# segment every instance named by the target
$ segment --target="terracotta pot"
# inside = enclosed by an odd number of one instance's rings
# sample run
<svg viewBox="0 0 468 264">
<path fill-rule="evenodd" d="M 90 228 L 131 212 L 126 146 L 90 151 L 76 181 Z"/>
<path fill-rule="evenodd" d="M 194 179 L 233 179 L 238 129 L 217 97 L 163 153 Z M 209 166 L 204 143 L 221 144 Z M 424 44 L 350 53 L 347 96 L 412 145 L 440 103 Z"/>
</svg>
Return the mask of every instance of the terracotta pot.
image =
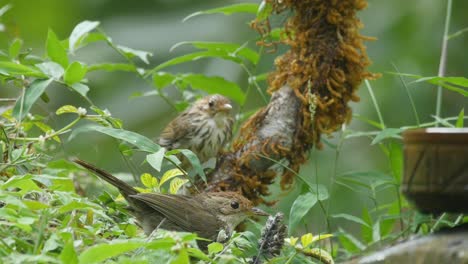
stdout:
<svg viewBox="0 0 468 264">
<path fill-rule="evenodd" d="M 406 197 L 415 204 L 417 208 L 426 213 L 434 213 L 436 214 L 444 212 L 463 213 L 468 213 L 468 128 L 428 128 L 424 129 L 408 130 L 403 133 L 404 151 L 404 172 L 402 190 Z"/>
</svg>

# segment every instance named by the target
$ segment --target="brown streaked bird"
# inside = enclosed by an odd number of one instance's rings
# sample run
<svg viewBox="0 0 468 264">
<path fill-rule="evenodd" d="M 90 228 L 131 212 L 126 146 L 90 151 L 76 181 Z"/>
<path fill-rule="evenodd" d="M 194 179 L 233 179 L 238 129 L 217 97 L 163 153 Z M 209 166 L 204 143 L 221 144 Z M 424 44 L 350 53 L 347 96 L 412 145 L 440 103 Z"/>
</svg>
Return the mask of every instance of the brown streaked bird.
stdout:
<svg viewBox="0 0 468 264">
<path fill-rule="evenodd" d="M 202 164 L 210 159 L 217 156 L 223 147 L 232 137 L 232 132 L 233 118 L 229 115 L 232 107 L 228 98 L 217 94 L 206 96 L 198 100 L 190 107 L 179 115 L 168 124 L 162 132 L 158 140 L 158 144 L 168 149 L 189 149 L 197 155 Z"/>
<path fill-rule="evenodd" d="M 75 159 L 74 162 L 93 172 L 100 178 L 117 187 L 129 204 L 129 210 L 137 219 L 139 224 L 147 235 L 151 234 L 154 230 L 158 227 L 168 230 L 191 232 L 196 233 L 201 237 L 217 241 L 219 238 L 220 231 L 224 231 L 228 238 L 235 227 L 245 220 L 250 216 L 267 216 L 268 214 L 261 210 L 254 207 L 250 201 L 238 193 L 232 192 L 220 192 L 202 193 L 192 196 L 173 194 L 145 193 L 139 193 L 136 189 L 107 172 L 79 159 Z"/>
</svg>

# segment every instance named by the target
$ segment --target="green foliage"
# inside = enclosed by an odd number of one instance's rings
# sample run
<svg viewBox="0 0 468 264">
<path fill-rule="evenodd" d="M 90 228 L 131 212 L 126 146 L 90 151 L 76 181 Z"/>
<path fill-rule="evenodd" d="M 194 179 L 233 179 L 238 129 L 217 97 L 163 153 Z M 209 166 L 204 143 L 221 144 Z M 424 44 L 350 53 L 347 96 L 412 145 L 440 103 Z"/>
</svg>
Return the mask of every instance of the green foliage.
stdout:
<svg viewBox="0 0 468 264">
<path fill-rule="evenodd" d="M 95 104 L 88 94 L 97 87 L 87 79 L 89 73 L 104 71 L 114 74 L 121 72 L 133 73 L 135 77 L 150 85 L 152 90 L 142 96 L 158 95 L 180 111 L 187 107 L 187 100 L 208 93 L 219 93 L 229 97 L 243 108 L 253 87 L 267 101 L 259 82 L 266 80 L 267 73 L 256 74 L 259 61 L 265 54 L 250 41 L 241 44 L 234 43 L 194 41 L 176 43 L 171 50 L 186 45 L 196 50 L 155 65 L 151 65 L 151 52 L 135 49 L 117 44 L 103 31 L 98 21 L 84 21 L 76 25 L 67 39 L 61 39 L 49 28 L 42 58 L 34 55 L 26 49 L 21 38 L 12 39 L 7 49 L 0 53 L 0 81 L 17 88 L 18 98 L 12 107 L 2 110 L 0 128 L 0 262 L 9 263 L 153 263 L 155 258 L 162 263 L 244 263 L 257 255 L 259 224 L 250 225 L 250 231 L 235 234 L 224 244 L 214 242 L 208 245 L 207 252 L 200 251 L 195 241 L 202 240 L 195 235 L 158 230 L 149 238 L 145 237 L 130 215 L 126 211 L 122 200 L 102 191 L 96 199 L 85 198 L 76 176 L 83 175 L 84 171 L 69 162 L 56 157 L 58 144 L 64 145 L 77 139 L 81 133 L 100 133 L 117 141 L 124 159 L 138 159 L 137 153 L 144 152 L 144 159 L 154 171 L 144 173 L 137 179 L 142 186 L 136 189 L 143 192 L 177 193 L 184 185 L 199 179 L 206 181 L 205 167 L 191 151 L 183 149 L 168 151 L 141 134 L 125 129 L 123 122 Z M 296 173 L 301 193 L 294 200 L 289 212 L 289 233 L 297 235 L 302 232 L 306 234 L 288 238 L 280 256 L 270 259 L 271 263 L 309 263 L 313 260 L 323 258 L 330 262 L 335 258 L 342 259 L 360 253 L 376 245 L 415 233 L 426 234 L 445 226 L 453 226 L 467 221 L 466 217 L 443 215 L 437 218 L 420 214 L 411 208 L 399 191 L 403 165 L 401 133 L 407 129 L 440 125 L 445 126 L 463 127 L 466 117 L 462 108 L 457 117 L 433 116 L 434 121 L 421 124 L 408 85 L 424 82 L 442 87 L 458 95 L 467 96 L 468 80 L 463 77 L 429 77 L 397 73 L 401 79 L 411 102 L 417 124 L 398 127 L 387 127 L 371 85 L 367 83 L 369 93 L 378 116 L 378 121 L 355 114 L 355 118 L 374 129 L 356 132 L 344 126 L 339 144 L 324 140 L 329 148 L 337 153 L 331 185 L 326 186 L 313 181 L 312 177 Z M 388 160 L 388 171 L 366 170 L 339 172 L 336 165 L 343 143 L 358 137 L 370 138 L 369 147 L 378 147 Z M 244 88 L 237 83 L 219 76 L 207 76 L 201 73 L 165 72 L 169 67 L 206 58 L 224 60 L 234 63 L 248 76 L 248 86 Z M 66 104 L 54 110 L 61 122 L 52 123 L 45 117 L 36 114 L 35 107 L 40 100 L 48 102 L 47 89 L 52 86 L 73 91 L 83 105 Z M 328 206 L 335 198 L 334 187 L 344 187 L 373 205 L 356 213 L 331 213 Z M 243 3 L 197 12 L 185 17 L 184 22 L 200 15 L 246 13 L 264 20 L 271 14 L 271 8 L 264 1 L 260 4 Z M 104 43 L 122 61 L 82 63 L 78 50 L 92 47 L 90 43 Z M 322 218 L 327 227 L 326 234 L 314 235 L 304 231 L 307 214 L 317 208 L 323 213 Z M 166 93 L 175 87 L 182 93 L 182 104 L 167 99 Z M 187 172 L 180 168 L 182 156 L 192 164 L 192 170 Z M 280 29 L 273 29 L 270 34 L 271 39 L 280 40 Z M 382 202 L 380 195 L 390 191 L 393 199 Z M 240 112 L 239 120 L 246 118 L 255 111 Z M 12 7 L 7 5 L 0 9 L 0 17 Z M 283 169 L 292 170 L 279 161 L 275 161 Z M 403 77 L 417 79 L 406 84 Z M 358 232 L 346 229 L 349 225 L 357 228 Z"/>
</svg>

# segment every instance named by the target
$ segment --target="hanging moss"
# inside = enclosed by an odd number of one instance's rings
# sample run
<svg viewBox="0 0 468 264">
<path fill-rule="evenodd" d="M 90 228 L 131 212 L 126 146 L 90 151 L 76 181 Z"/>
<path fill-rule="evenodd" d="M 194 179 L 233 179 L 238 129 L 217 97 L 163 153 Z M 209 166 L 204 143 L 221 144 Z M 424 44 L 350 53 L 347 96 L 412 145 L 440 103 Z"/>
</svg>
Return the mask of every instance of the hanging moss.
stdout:
<svg viewBox="0 0 468 264">
<path fill-rule="evenodd" d="M 268 169 L 260 170 L 251 168 L 251 164 L 265 156 L 276 159 L 287 159 L 292 170 L 298 171 L 300 165 L 306 161 L 310 149 L 314 146 L 321 148 L 320 135 L 329 135 L 351 120 L 351 109 L 347 103 L 360 101 L 356 91 L 364 79 L 372 79 L 378 76 L 367 71 L 366 67 L 370 64 L 363 41 L 373 39 L 359 34 L 359 29 L 363 26 L 355 13 L 368 5 L 365 0 L 266 0 L 267 4 L 271 5 L 274 13 L 289 11 L 292 15 L 285 23 L 280 42 L 290 47 L 289 51 L 275 59 L 276 70 L 268 76 L 269 93 L 274 93 L 284 86 L 290 86 L 293 90 L 292 95 L 298 103 L 294 119 L 294 130 L 291 144 L 285 144 L 281 137 L 264 138 L 258 135 L 264 124 L 264 120 L 270 112 L 271 104 L 260 110 L 245 123 L 233 145 L 236 156 L 231 158 L 230 164 L 223 169 L 230 170 L 231 179 L 219 182 L 221 189 L 239 189 L 255 203 L 264 202 L 260 196 L 268 195 L 268 185 L 273 183 L 276 173 Z M 273 48 L 277 43 L 266 40 L 270 30 L 270 22 L 266 20 L 252 21 L 252 27 L 265 37 L 257 44 Z M 294 172 L 285 169 L 281 179 L 281 185 L 284 190 L 290 186 L 294 178 Z"/>
</svg>

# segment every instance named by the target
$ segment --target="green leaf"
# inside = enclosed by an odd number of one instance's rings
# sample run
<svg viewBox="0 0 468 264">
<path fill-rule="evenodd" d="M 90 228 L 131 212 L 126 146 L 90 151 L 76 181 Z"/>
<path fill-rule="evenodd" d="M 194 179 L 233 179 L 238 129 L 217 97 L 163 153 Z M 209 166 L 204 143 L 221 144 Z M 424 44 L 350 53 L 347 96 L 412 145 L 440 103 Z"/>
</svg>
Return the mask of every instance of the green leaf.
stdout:
<svg viewBox="0 0 468 264">
<path fill-rule="evenodd" d="M 201 90 L 206 92 L 210 94 L 218 93 L 227 96 L 241 105 L 243 105 L 245 98 L 245 94 L 236 83 L 226 80 L 221 77 L 210 77 L 200 74 L 185 74 L 181 77 L 184 81 L 192 86 L 192 88 Z"/>
<path fill-rule="evenodd" d="M 385 139 L 389 138 L 393 138 L 400 139 L 402 138 L 400 134 L 403 130 L 400 128 L 388 128 L 384 129 L 376 135 L 376 136 L 371 143 L 371 145 L 373 145 L 378 143 Z"/>
<path fill-rule="evenodd" d="M 224 247 L 223 244 L 222 244 L 218 242 L 213 242 L 208 245 L 208 253 L 211 255 L 218 253 L 222 251 Z"/>
<path fill-rule="evenodd" d="M 26 90 L 23 99 L 20 97 L 17 101 L 13 109 L 12 116 L 18 120 L 22 120 L 29 112 L 32 106 L 41 95 L 46 89 L 53 80 L 51 79 L 35 79 Z M 23 100 L 22 110 L 21 108 L 21 102 Z"/>
<path fill-rule="evenodd" d="M 204 253 L 200 250 L 196 248 L 188 248 L 186 249 L 188 253 L 191 257 L 210 262 L 210 258 Z"/>
<path fill-rule="evenodd" d="M 180 176 L 185 174 L 179 169 L 177 167 L 176 169 L 172 169 L 165 172 L 161 178 L 160 182 L 160 186 L 161 186 L 167 181 L 175 177 Z"/>
<path fill-rule="evenodd" d="M 21 39 L 15 38 L 9 48 L 9 54 L 10 58 L 15 58 L 19 55 L 23 42 Z"/>
<path fill-rule="evenodd" d="M 42 78 L 47 77 L 47 76 L 38 70 L 32 67 L 7 61 L 0 61 L 0 74 L 3 74 L 8 76 L 13 75 L 22 75 L 34 77 L 38 77 Z"/>
<path fill-rule="evenodd" d="M 75 83 L 68 87 L 70 87 L 70 88 L 78 93 L 84 97 L 88 96 L 87 95 L 88 90 L 89 92 L 89 87 L 86 85 L 78 82 L 76 83 Z"/>
<path fill-rule="evenodd" d="M 231 55 L 227 55 L 225 51 L 208 50 L 210 51 L 204 51 L 191 53 L 176 57 L 169 60 L 160 64 L 145 74 L 149 75 L 161 70 L 162 69 L 171 66 L 191 61 L 195 61 L 204 58 L 219 58 L 227 60 L 232 61 L 238 64 L 242 64 L 242 60 L 236 57 Z"/>
<path fill-rule="evenodd" d="M 360 252 L 366 248 L 361 242 L 352 235 L 350 233 L 343 231 L 340 227 L 339 232 L 340 230 L 340 234 L 338 237 L 339 240 L 344 249 L 351 253 L 355 253 Z"/>
<path fill-rule="evenodd" d="M 43 62 L 45 63 L 36 64 L 35 66 L 39 68 L 43 73 L 52 78 L 55 80 L 60 80 L 64 73 L 64 70 L 60 64 L 53 62 Z"/>
<path fill-rule="evenodd" d="M 190 163 L 197 174 L 206 184 L 207 181 L 205 173 L 199 159 L 198 158 L 193 152 L 187 149 L 179 149 L 179 152 L 183 154 L 187 159 Z"/>
<path fill-rule="evenodd" d="M 140 177 L 140 179 L 143 185 L 148 188 L 158 187 L 158 182 L 157 178 L 153 177 L 151 174 L 147 173 L 143 173 Z"/>
<path fill-rule="evenodd" d="M 88 72 L 100 70 L 103 70 L 109 72 L 119 71 L 130 72 L 136 72 L 136 68 L 135 66 L 131 64 L 119 63 L 104 63 L 100 64 L 88 65 Z"/>
<path fill-rule="evenodd" d="M 65 49 L 62 45 L 61 43 L 54 32 L 50 29 L 49 28 L 46 44 L 47 56 L 53 61 L 59 64 L 64 68 L 67 68 L 69 62 L 68 61 L 67 53 Z"/>
<path fill-rule="evenodd" d="M 73 29 L 73 30 L 69 38 L 69 49 L 71 53 L 74 53 L 75 49 L 81 38 L 87 34 L 89 32 L 95 29 L 99 24 L 99 22 L 95 21 L 84 21 L 80 23 Z"/>
<path fill-rule="evenodd" d="M 341 214 L 337 214 L 331 215 L 331 217 L 336 218 L 342 218 L 359 224 L 370 228 L 369 224 L 368 224 L 364 221 L 358 217 L 348 214 L 343 213 Z"/>
<path fill-rule="evenodd" d="M 389 146 L 389 158 L 393 176 L 396 178 L 395 182 L 400 183 L 402 178 L 403 166 L 403 154 L 402 145 L 398 143 L 392 142 L 390 142 L 388 146 Z"/>
<path fill-rule="evenodd" d="M 79 82 L 83 79 L 86 74 L 87 70 L 86 65 L 79 63 L 81 62 L 74 61 L 76 62 L 71 63 L 67 68 L 64 75 L 64 80 L 66 84 L 71 85 L 75 83 Z"/>
<path fill-rule="evenodd" d="M 65 105 L 63 106 L 58 109 L 57 108 L 56 115 L 60 115 L 66 113 L 77 113 L 78 111 L 78 110 L 75 106 L 69 105 Z"/>
<path fill-rule="evenodd" d="M 149 153 L 146 157 L 147 162 L 156 170 L 159 172 L 161 171 L 162 163 L 165 156 L 166 149 L 162 147 L 157 152 L 150 154 Z"/>
<path fill-rule="evenodd" d="M 79 264 L 97 263 L 101 262 L 109 258 L 117 256 L 127 252 L 132 251 L 141 247 L 145 246 L 145 243 L 143 242 L 121 241 L 123 242 L 115 242 L 110 244 L 108 243 L 96 245 L 86 249 L 80 254 L 79 259 Z"/>
<path fill-rule="evenodd" d="M 264 0 L 263 0 L 259 6 L 257 12 L 256 17 L 257 15 L 257 20 L 262 21 L 267 19 L 270 15 L 273 10 L 273 7 L 271 3 Z"/>
<path fill-rule="evenodd" d="M 464 126 L 464 107 L 460 112 L 458 116 L 458 118 L 456 122 L 455 127 L 459 128 L 463 128 Z"/>
<path fill-rule="evenodd" d="M 170 183 L 169 192 L 172 194 L 177 194 L 178 190 L 185 184 L 190 181 L 186 179 L 176 178 L 174 178 Z"/>
<path fill-rule="evenodd" d="M 313 239 L 313 235 L 310 233 L 308 233 L 302 236 L 301 237 L 301 244 L 304 246 L 302 247 L 306 247 L 308 246 L 312 243 Z"/>
<path fill-rule="evenodd" d="M 345 183 L 349 183 L 353 185 L 360 186 L 364 187 L 368 189 L 375 189 L 380 186 L 388 184 L 392 184 L 396 181 L 392 177 L 384 173 L 376 171 L 352 171 L 339 175 L 336 180 L 336 183 L 340 184 Z M 355 191 L 357 190 L 352 189 Z M 342 184 L 345 185 L 347 184 Z"/>
<path fill-rule="evenodd" d="M 237 57 L 241 59 L 244 58 L 250 61 L 254 64 L 257 64 L 260 57 L 260 55 L 255 51 L 242 45 L 235 43 L 213 42 L 191 41 L 182 42 L 175 44 L 172 48 L 171 46 L 171 51 L 180 46 L 185 45 L 191 45 L 199 49 L 205 49 L 208 51 L 219 52 L 223 52 L 225 56 L 232 56 Z"/>
<path fill-rule="evenodd" d="M 153 74 L 153 85 L 160 90 L 165 87 L 172 83 L 177 77 L 175 75 L 165 72 L 157 72 Z"/>
<path fill-rule="evenodd" d="M 78 258 L 75 250 L 73 244 L 73 240 L 70 239 L 65 245 L 59 256 L 59 257 L 63 264 L 64 263 L 73 264 L 77 264 L 78 262 Z"/>
<path fill-rule="evenodd" d="M 70 136 L 70 140 L 78 134 L 84 132 L 94 131 L 109 135 L 110 136 L 127 142 L 135 146 L 141 150 L 152 153 L 157 152 L 161 147 L 153 142 L 152 140 L 144 136 L 137 133 L 121 129 L 117 129 L 113 128 L 94 125 L 87 125 L 74 130 Z"/>
<path fill-rule="evenodd" d="M 308 212 L 317 202 L 318 200 L 316 195 L 312 193 L 308 192 L 307 193 L 299 195 L 294 202 L 290 210 L 289 222 L 289 226 L 288 230 L 290 234 L 298 225 L 303 218 Z"/>
<path fill-rule="evenodd" d="M 117 47 L 120 51 L 124 53 L 126 57 L 130 59 L 134 57 L 137 57 L 144 62 L 144 63 L 149 64 L 148 57 L 152 56 L 152 53 L 150 52 L 140 50 L 136 50 L 131 48 L 119 45 L 117 45 Z"/>
<path fill-rule="evenodd" d="M 196 16 L 203 15 L 219 13 L 221 13 L 225 15 L 230 15 L 236 13 L 247 13 L 256 14 L 258 9 L 258 4 L 252 3 L 238 3 L 240 4 L 235 4 L 218 8 L 217 8 L 201 11 L 196 12 L 189 15 L 183 19 L 183 23 L 184 22 Z"/>
</svg>

